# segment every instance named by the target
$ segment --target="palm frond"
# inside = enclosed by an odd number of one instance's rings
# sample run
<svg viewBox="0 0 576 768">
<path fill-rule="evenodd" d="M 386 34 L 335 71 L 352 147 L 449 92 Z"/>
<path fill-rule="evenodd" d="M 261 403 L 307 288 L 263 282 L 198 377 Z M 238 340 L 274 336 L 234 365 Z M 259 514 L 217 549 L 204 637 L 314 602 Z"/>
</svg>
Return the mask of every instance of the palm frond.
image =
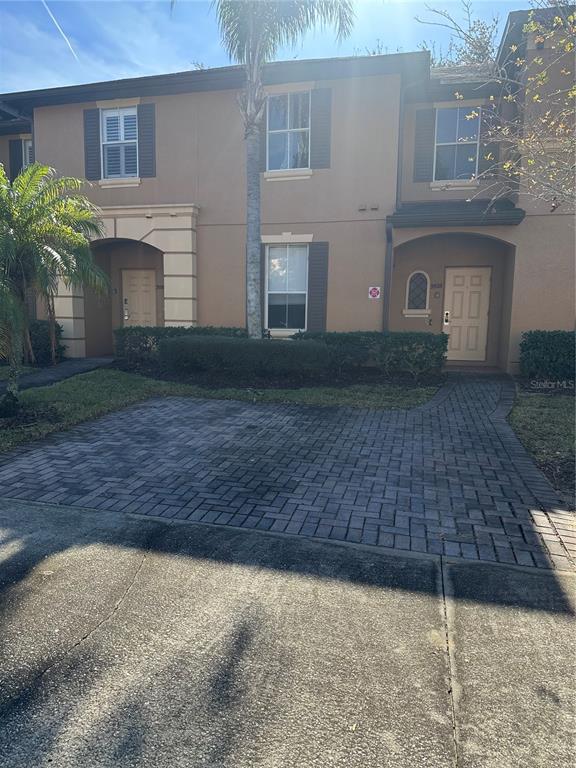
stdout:
<svg viewBox="0 0 576 768">
<path fill-rule="evenodd" d="M 60 284 L 89 286 L 101 292 L 107 289 L 107 275 L 95 265 L 90 247 L 90 240 L 102 235 L 102 227 L 99 209 L 79 193 L 85 182 L 77 178 L 60 176 L 50 167 L 36 163 L 23 170 L 11 184 L 7 178 L 5 171 L 0 164 L 0 355 L 10 355 L 16 361 L 22 349 L 22 338 L 26 325 L 26 291 L 30 286 L 52 306 Z"/>
<path fill-rule="evenodd" d="M 339 41 L 348 37 L 352 29 L 354 17 L 353 3 L 349 0 L 282 0 L 275 2 L 256 0 L 215 0 L 214 6 L 223 45 L 229 57 L 238 63 L 245 64 L 257 53 L 263 63 L 274 58 L 281 47 L 295 45 L 305 34 L 316 26 L 333 27 Z"/>
<path fill-rule="evenodd" d="M 22 332 L 24 327 L 24 314 L 22 304 L 18 299 L 12 283 L 7 279 L 0 278 L 0 359 L 9 360 L 14 357 L 15 345 L 15 338 L 19 336 Z"/>
</svg>

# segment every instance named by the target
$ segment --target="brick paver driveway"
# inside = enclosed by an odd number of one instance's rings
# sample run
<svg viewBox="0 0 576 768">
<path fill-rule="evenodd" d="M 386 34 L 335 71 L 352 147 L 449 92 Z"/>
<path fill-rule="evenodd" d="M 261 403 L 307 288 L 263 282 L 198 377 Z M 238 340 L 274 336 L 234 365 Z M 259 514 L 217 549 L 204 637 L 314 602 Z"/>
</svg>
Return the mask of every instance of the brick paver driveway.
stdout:
<svg viewBox="0 0 576 768">
<path fill-rule="evenodd" d="M 570 568 L 575 551 L 570 515 L 542 474 L 536 469 L 505 420 L 514 396 L 513 384 L 508 378 L 459 378 L 444 386 L 429 404 L 409 411 L 377 411 L 285 405 L 251 405 L 246 403 L 175 398 L 151 400 L 16 451 L 0 460 L 0 488 L 6 497 L 268 530 L 441 555 L 532 566 Z"/>
</svg>

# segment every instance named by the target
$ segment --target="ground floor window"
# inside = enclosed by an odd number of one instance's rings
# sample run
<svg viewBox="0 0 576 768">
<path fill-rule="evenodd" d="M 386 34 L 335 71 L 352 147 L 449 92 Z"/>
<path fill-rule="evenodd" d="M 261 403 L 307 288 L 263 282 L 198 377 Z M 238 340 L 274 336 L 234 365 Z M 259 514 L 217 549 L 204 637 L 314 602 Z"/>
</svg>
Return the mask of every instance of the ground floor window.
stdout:
<svg viewBox="0 0 576 768">
<path fill-rule="evenodd" d="M 285 244 L 287 245 L 270 245 L 266 247 L 267 327 L 272 330 L 277 329 L 306 330 L 308 256 L 308 245 Z"/>
<path fill-rule="evenodd" d="M 406 286 L 406 297 L 404 314 L 412 314 L 427 313 L 429 309 L 429 293 L 430 281 L 428 275 L 424 272 L 420 271 L 416 271 L 409 276 Z"/>
</svg>

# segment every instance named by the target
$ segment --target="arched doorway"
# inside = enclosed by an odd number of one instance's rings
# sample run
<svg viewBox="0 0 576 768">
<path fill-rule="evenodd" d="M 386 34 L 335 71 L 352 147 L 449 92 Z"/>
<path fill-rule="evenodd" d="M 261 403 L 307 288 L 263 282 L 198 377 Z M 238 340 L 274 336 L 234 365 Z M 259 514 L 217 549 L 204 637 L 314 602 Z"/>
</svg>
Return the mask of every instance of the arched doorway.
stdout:
<svg viewBox="0 0 576 768">
<path fill-rule="evenodd" d="M 86 343 L 86 356 L 99 356 L 113 354 L 113 329 L 127 325 L 164 325 L 164 284 L 163 255 L 160 250 L 146 243 L 125 239 L 108 239 L 93 243 L 92 247 L 95 261 L 109 277 L 110 289 L 106 296 L 97 295 L 92 291 L 86 291 L 84 302 Z"/>
<path fill-rule="evenodd" d="M 514 247 L 500 239 L 473 233 L 443 233 L 423 236 L 407 241 L 395 248 L 389 320 L 390 330 L 444 332 L 449 334 L 448 363 L 452 365 L 472 365 L 507 368 L 514 267 Z"/>
</svg>

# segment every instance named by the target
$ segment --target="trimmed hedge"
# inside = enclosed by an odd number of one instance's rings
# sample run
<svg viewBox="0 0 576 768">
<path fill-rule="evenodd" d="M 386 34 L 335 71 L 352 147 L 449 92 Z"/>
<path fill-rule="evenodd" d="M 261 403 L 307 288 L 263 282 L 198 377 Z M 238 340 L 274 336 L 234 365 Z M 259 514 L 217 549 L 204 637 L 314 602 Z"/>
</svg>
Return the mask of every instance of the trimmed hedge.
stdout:
<svg viewBox="0 0 576 768">
<path fill-rule="evenodd" d="M 180 337 L 212 336 L 242 338 L 248 336 L 244 328 L 206 326 L 202 327 L 162 327 L 158 326 L 146 327 L 133 326 L 120 328 L 114 330 L 115 342 L 115 351 L 116 357 L 134 365 L 154 362 L 158 360 L 159 344 L 165 339 Z"/>
<path fill-rule="evenodd" d="M 523 376 L 533 379 L 535 378 L 557 380 L 575 380 L 575 333 L 571 331 L 551 331 L 533 330 L 523 333 L 520 345 L 520 369 Z"/>
<path fill-rule="evenodd" d="M 159 347 L 159 358 L 161 366 L 171 372 L 181 374 L 198 373 L 212 373 L 246 377 L 258 377 L 270 379 L 278 377 L 296 377 L 302 379 L 328 371 L 330 363 L 329 353 L 325 344 L 311 341 L 299 343 L 289 340 L 260 340 L 212 336 L 191 335 L 161 340 Z"/>
<path fill-rule="evenodd" d="M 440 372 L 444 362 L 448 339 L 448 335 L 423 332 L 392 332 L 358 331 L 356 332 L 330 332 L 312 333 L 308 332 L 297 334 L 295 338 L 318 341 L 327 345 L 329 351 L 332 367 L 340 372 L 347 369 L 365 366 L 377 367 L 385 376 L 397 374 L 408 374 L 416 380 L 425 375 Z"/>
<path fill-rule="evenodd" d="M 29 324 L 31 342 L 37 365 L 42 366 L 46 366 L 52 364 L 49 321 L 44 320 L 32 320 Z M 65 349 L 61 342 L 61 338 L 63 330 L 61 326 L 57 322 L 55 326 L 56 342 L 56 361 L 61 362 Z"/>
</svg>

